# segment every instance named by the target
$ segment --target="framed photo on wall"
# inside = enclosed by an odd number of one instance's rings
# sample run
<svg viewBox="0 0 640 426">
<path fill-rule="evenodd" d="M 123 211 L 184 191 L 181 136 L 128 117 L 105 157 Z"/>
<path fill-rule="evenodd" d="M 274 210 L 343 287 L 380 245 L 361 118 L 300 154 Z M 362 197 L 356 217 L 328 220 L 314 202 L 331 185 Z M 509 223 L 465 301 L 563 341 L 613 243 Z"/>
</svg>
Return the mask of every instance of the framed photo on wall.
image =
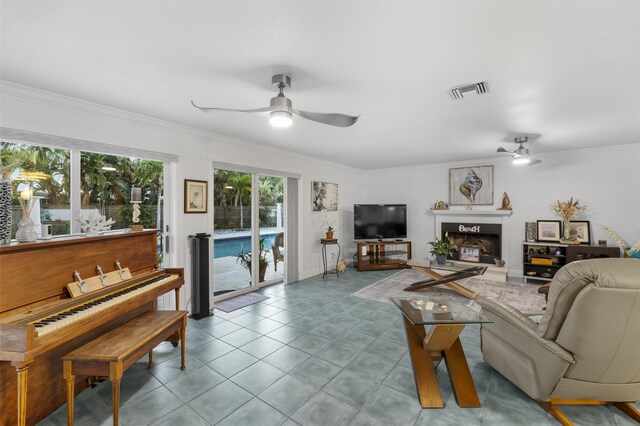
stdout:
<svg viewBox="0 0 640 426">
<path fill-rule="evenodd" d="M 561 221 L 551 220 L 543 220 L 545 221 L 537 220 L 537 240 L 540 242 L 558 242 L 562 236 L 561 231 Z"/>
<path fill-rule="evenodd" d="M 575 236 L 578 242 L 582 244 L 591 244 L 590 233 L 590 221 L 571 221 L 569 225 L 570 230 L 569 232 L 571 236 Z"/>
<path fill-rule="evenodd" d="M 328 211 L 338 211 L 338 184 L 324 182 L 312 181 L 311 184 L 311 191 L 312 211 L 321 211 L 325 209 Z"/>
<path fill-rule="evenodd" d="M 449 182 L 449 205 L 493 205 L 493 166 L 476 166 L 474 167 L 453 168 L 449 170 L 450 177 Z"/>
<path fill-rule="evenodd" d="M 207 213 L 207 208 L 208 204 L 207 200 L 208 188 L 208 182 L 206 181 L 185 179 L 184 184 L 184 213 Z"/>
</svg>

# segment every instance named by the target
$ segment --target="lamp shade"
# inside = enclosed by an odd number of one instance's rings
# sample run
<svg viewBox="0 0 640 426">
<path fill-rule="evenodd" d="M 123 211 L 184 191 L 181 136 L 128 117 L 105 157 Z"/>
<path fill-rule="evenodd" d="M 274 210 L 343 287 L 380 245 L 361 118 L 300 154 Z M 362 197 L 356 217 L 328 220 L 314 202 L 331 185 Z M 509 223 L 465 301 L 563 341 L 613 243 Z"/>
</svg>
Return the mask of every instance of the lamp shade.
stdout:
<svg viewBox="0 0 640 426">
<path fill-rule="evenodd" d="M 526 156 L 527 157 L 521 156 L 517 156 L 513 158 L 513 164 L 516 165 L 525 165 L 530 163 L 531 161 L 530 157 Z"/>
<path fill-rule="evenodd" d="M 141 188 L 137 187 L 132 187 L 131 192 L 131 202 L 142 202 L 142 197 Z"/>
<path fill-rule="evenodd" d="M 273 111 L 270 113 L 270 117 L 269 121 L 272 126 L 277 127 L 287 127 L 291 126 L 292 122 L 292 114 L 287 111 Z"/>
</svg>

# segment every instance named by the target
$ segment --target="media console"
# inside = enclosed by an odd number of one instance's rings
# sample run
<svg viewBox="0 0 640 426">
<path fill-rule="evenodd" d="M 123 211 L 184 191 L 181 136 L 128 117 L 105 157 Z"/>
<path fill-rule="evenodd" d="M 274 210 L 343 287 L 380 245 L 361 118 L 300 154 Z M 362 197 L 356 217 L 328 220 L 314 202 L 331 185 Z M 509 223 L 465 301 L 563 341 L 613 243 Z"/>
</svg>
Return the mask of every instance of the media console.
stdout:
<svg viewBox="0 0 640 426">
<path fill-rule="evenodd" d="M 357 263 L 358 271 L 375 270 L 400 269 L 408 268 L 407 260 L 411 259 L 411 241 L 356 241 L 357 247 Z"/>
</svg>

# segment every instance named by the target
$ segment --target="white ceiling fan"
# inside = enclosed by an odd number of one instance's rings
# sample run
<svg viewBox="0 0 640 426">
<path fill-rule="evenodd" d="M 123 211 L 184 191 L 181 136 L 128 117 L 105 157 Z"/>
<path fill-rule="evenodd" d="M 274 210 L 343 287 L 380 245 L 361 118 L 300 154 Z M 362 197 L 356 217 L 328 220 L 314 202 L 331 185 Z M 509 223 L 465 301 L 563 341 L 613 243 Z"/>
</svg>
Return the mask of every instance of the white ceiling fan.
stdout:
<svg viewBox="0 0 640 426">
<path fill-rule="evenodd" d="M 538 159 L 532 159 L 530 155 L 529 150 L 522 145 L 528 141 L 528 136 L 519 136 L 514 139 L 515 143 L 519 144 L 518 148 L 514 151 L 509 151 L 500 146 L 497 150 L 498 153 L 506 153 L 511 155 L 513 164 L 518 165 L 528 165 L 530 166 L 541 163 L 542 161 Z"/>
<path fill-rule="evenodd" d="M 272 77 L 272 84 L 278 88 L 279 94 L 270 100 L 270 106 L 262 108 L 252 109 L 207 108 L 196 105 L 192 100 L 191 102 L 193 106 L 205 112 L 226 111 L 250 113 L 264 113 L 269 112 L 270 117 L 269 121 L 272 126 L 279 127 L 289 127 L 292 123 L 292 114 L 313 121 L 339 127 L 347 127 L 351 126 L 357 122 L 360 116 L 354 116 L 337 113 L 326 113 L 310 112 L 299 110 L 292 108 L 292 101 L 284 95 L 284 88 L 291 88 L 291 79 L 288 75 L 282 74 L 277 74 Z"/>
</svg>

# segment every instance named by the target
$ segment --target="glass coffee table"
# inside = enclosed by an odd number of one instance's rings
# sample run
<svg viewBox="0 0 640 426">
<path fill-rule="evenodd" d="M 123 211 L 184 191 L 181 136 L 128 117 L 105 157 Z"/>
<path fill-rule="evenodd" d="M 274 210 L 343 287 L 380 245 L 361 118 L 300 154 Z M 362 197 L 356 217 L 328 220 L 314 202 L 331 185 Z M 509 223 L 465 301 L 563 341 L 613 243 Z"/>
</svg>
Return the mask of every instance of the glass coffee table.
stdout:
<svg viewBox="0 0 640 426">
<path fill-rule="evenodd" d="M 447 297 L 417 297 L 411 298 L 391 298 L 392 302 L 402 310 L 404 324 L 415 381 L 421 406 L 425 408 L 444 408 L 435 370 L 438 362 L 444 358 L 455 398 L 459 406 L 463 408 L 480 407 L 480 403 L 459 337 L 466 324 L 491 323 L 488 319 L 466 306 Z"/>
<path fill-rule="evenodd" d="M 405 288 L 404 291 L 420 291 L 438 285 L 443 284 L 460 294 L 470 299 L 475 300 L 478 296 L 478 294 L 454 281 L 457 280 L 467 278 L 484 274 L 487 268 L 486 266 L 448 262 L 443 265 L 428 261 L 424 262 L 410 260 L 407 263 L 411 268 L 417 270 L 430 277 L 430 279 L 416 282 Z"/>
</svg>

